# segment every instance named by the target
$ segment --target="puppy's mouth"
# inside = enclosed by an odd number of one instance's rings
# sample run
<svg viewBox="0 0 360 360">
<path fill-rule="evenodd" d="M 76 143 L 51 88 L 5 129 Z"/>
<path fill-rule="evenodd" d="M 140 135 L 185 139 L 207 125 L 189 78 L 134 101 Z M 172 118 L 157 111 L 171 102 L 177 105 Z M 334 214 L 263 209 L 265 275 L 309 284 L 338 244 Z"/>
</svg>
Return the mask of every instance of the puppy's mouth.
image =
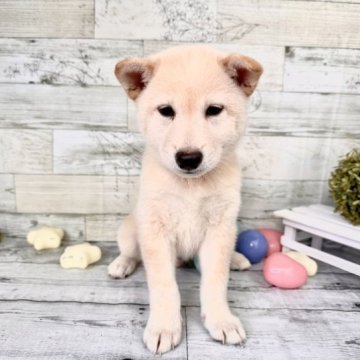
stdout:
<svg viewBox="0 0 360 360">
<path fill-rule="evenodd" d="M 185 170 L 178 168 L 176 170 L 177 175 L 178 175 L 184 178 L 196 178 L 202 176 L 207 173 L 207 170 L 205 169 L 200 169 L 200 168 L 193 170 Z"/>
</svg>

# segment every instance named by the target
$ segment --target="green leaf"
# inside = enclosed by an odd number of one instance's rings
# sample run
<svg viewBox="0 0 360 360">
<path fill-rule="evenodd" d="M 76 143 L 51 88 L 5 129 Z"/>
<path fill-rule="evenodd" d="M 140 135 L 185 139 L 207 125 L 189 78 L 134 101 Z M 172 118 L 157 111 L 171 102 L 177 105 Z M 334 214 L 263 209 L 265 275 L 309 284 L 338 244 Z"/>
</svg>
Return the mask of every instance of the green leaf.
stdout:
<svg viewBox="0 0 360 360">
<path fill-rule="evenodd" d="M 331 194 L 335 203 L 335 211 L 338 212 L 347 219 L 354 225 L 360 225 L 360 149 L 354 149 L 343 157 L 339 162 L 338 166 L 333 170 L 329 179 L 328 183 Z"/>
</svg>

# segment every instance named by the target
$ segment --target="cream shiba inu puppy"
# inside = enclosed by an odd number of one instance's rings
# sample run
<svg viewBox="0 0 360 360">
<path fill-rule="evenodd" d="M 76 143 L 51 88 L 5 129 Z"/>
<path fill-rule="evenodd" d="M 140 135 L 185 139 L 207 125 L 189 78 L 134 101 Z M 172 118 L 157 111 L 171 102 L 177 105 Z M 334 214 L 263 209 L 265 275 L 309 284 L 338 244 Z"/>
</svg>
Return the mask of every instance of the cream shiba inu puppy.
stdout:
<svg viewBox="0 0 360 360">
<path fill-rule="evenodd" d="M 262 66 L 251 58 L 236 54 L 228 55 L 204 46 L 174 48 L 150 57 L 125 59 L 116 65 L 115 74 L 130 98 L 137 103 L 139 127 L 145 139 L 145 143 L 138 201 L 133 213 L 124 220 L 119 231 L 118 240 L 120 254 L 109 266 L 108 271 L 111 276 L 121 278 L 131 274 L 142 259 L 146 272 L 150 299 L 150 314 L 144 334 L 144 342 L 152 353 L 163 353 L 174 348 L 181 341 L 181 329 L 180 296 L 175 277 L 176 258 L 189 259 L 198 253 L 202 272 L 200 296 L 202 318 L 205 326 L 213 338 L 227 344 L 239 344 L 245 341 L 246 335 L 240 320 L 231 313 L 227 301 L 227 287 L 230 264 L 236 269 L 237 258 L 233 254 L 236 235 L 236 220 L 240 205 L 241 170 L 236 153 L 236 148 L 245 128 L 247 99 L 253 92 L 262 73 Z"/>
</svg>

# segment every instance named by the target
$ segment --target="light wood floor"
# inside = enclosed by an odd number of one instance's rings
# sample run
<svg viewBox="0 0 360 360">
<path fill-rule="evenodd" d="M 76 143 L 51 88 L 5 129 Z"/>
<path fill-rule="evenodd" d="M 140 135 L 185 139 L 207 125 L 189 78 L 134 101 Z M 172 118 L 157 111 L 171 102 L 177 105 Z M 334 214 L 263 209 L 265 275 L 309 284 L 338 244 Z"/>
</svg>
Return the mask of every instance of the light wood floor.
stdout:
<svg viewBox="0 0 360 360">
<path fill-rule="evenodd" d="M 62 270 L 57 263 L 62 249 L 39 252 L 34 251 L 23 239 L 5 239 L 0 242 L 0 358 L 47 359 L 152 359 L 151 355 L 142 343 L 142 335 L 148 314 L 148 296 L 143 268 L 139 268 L 133 276 L 124 280 L 114 280 L 107 277 L 106 266 L 117 253 L 116 245 L 112 243 L 99 243 L 104 255 L 101 262 L 85 270 Z M 240 316 L 247 330 L 248 338 L 246 347 L 224 346 L 211 340 L 201 323 L 199 311 L 199 275 L 193 268 L 178 269 L 178 280 L 181 290 L 183 309 L 183 340 L 175 351 L 163 355 L 161 359 L 243 359 L 273 359 L 277 360 L 300 359 L 360 359 L 360 278 L 320 263 L 320 272 L 301 289 L 286 291 L 270 287 L 265 281 L 258 265 L 246 272 L 231 272 L 229 287 L 229 301 L 234 312 Z"/>
</svg>

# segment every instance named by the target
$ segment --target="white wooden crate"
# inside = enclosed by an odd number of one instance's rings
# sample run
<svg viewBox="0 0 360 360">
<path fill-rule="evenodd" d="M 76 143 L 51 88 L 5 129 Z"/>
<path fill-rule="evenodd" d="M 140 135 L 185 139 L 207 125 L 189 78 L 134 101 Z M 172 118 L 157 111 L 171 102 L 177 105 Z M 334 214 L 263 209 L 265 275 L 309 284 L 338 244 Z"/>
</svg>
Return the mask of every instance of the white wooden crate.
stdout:
<svg viewBox="0 0 360 360">
<path fill-rule="evenodd" d="M 284 251 L 288 248 L 298 251 L 319 260 L 344 270 L 360 276 L 360 265 L 355 263 L 327 253 L 321 250 L 323 239 L 327 239 L 356 249 L 360 250 L 360 227 L 352 225 L 339 215 L 334 213 L 334 208 L 327 206 L 318 204 L 304 207 L 298 207 L 291 209 L 285 209 L 274 212 L 275 216 L 282 218 L 285 226 L 284 234 L 281 239 Z M 311 237 L 312 242 L 310 247 L 300 241 Z"/>
</svg>

